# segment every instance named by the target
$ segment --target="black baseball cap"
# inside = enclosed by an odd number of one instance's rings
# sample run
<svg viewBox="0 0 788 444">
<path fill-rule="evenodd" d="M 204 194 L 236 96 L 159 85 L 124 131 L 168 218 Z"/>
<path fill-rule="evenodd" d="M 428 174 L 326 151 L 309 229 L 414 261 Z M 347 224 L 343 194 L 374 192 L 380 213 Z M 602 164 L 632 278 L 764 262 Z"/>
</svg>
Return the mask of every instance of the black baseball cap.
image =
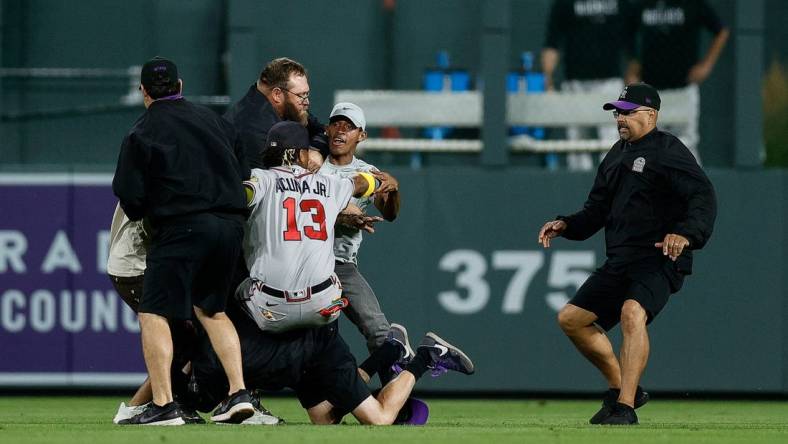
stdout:
<svg viewBox="0 0 788 444">
<path fill-rule="evenodd" d="M 157 56 L 145 63 L 142 68 L 140 82 L 144 88 L 148 91 L 154 86 L 170 86 L 178 83 L 179 77 L 177 67 L 173 62 L 167 59 Z"/>
<path fill-rule="evenodd" d="M 632 110 L 640 106 L 649 107 L 659 111 L 661 102 L 659 95 L 656 89 L 650 85 L 645 83 L 634 83 L 626 86 L 620 95 L 619 100 L 603 104 L 603 110 Z"/>
<path fill-rule="evenodd" d="M 268 133 L 265 146 L 269 149 L 274 148 L 283 151 L 289 149 L 307 149 L 311 146 L 307 129 L 299 123 L 291 121 L 281 121 L 272 126 Z"/>
</svg>

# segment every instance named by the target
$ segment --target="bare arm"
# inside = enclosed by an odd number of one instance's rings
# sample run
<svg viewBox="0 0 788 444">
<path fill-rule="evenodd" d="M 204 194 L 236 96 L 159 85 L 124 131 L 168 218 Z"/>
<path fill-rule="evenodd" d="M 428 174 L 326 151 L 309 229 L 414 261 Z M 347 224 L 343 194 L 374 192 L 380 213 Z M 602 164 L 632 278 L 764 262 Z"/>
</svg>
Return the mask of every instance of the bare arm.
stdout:
<svg viewBox="0 0 788 444">
<path fill-rule="evenodd" d="M 382 172 L 380 174 L 384 175 L 390 185 L 386 191 L 380 190 L 376 192 L 376 196 L 374 202 L 376 207 L 387 221 L 391 221 L 395 220 L 398 214 L 400 206 L 400 195 L 398 191 L 398 181 L 388 173 Z"/>
<path fill-rule="evenodd" d="M 630 84 L 638 82 L 641 80 L 641 63 L 637 60 L 633 59 L 628 62 L 626 70 L 624 77 L 625 84 Z"/>
<path fill-rule="evenodd" d="M 710 75 L 721 53 L 724 48 L 730 33 L 726 27 L 716 34 L 706 54 L 701 61 L 693 66 L 688 73 L 688 82 L 700 84 Z"/>
<path fill-rule="evenodd" d="M 557 49 L 548 47 L 545 47 L 541 53 L 541 65 L 544 75 L 546 84 L 546 88 L 549 92 L 554 90 L 553 75 L 560 59 L 560 55 Z"/>
<path fill-rule="evenodd" d="M 384 219 L 377 216 L 371 216 L 364 214 L 362 210 L 357 206 L 351 203 L 338 215 L 336 225 L 341 225 L 365 231 L 369 233 L 375 233 L 374 224 Z"/>
</svg>

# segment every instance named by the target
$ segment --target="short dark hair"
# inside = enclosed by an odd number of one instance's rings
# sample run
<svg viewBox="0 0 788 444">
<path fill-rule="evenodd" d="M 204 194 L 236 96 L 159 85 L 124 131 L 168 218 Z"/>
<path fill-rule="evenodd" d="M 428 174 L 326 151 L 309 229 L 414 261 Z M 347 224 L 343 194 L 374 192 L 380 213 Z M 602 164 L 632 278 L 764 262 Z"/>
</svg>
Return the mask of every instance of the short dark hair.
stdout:
<svg viewBox="0 0 788 444">
<path fill-rule="evenodd" d="M 289 58 L 283 57 L 277 58 L 269 62 L 260 73 L 259 81 L 272 88 L 287 88 L 291 75 L 306 76 L 308 71 L 298 62 Z"/>
<path fill-rule="evenodd" d="M 160 85 L 153 85 L 145 90 L 152 99 L 158 99 L 162 97 L 166 97 L 175 95 L 180 93 L 180 84 L 177 80 L 173 83 L 166 84 Z"/>
</svg>

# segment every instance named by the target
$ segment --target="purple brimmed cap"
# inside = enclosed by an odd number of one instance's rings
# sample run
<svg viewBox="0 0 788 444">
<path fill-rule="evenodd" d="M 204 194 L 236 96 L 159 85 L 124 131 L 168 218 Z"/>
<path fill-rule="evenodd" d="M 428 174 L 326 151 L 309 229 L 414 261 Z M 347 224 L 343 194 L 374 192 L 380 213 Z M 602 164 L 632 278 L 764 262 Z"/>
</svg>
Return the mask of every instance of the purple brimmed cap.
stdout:
<svg viewBox="0 0 788 444">
<path fill-rule="evenodd" d="M 603 105 L 603 110 L 631 110 L 643 106 L 659 110 L 661 102 L 659 95 L 656 89 L 650 85 L 645 83 L 633 83 L 624 88 L 617 101 L 609 102 Z"/>
</svg>

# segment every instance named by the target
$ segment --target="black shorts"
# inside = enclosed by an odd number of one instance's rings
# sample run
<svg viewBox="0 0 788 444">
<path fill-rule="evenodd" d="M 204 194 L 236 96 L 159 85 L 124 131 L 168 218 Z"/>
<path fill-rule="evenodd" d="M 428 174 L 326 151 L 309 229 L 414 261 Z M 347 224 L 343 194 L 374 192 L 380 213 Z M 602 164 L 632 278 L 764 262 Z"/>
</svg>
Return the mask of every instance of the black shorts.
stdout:
<svg viewBox="0 0 788 444">
<path fill-rule="evenodd" d="M 669 276 L 667 267 L 657 267 L 651 270 L 621 271 L 605 265 L 595 271 L 579 289 L 574 297 L 569 303 L 594 313 L 599 318 L 594 322 L 607 332 L 620 322 L 621 310 L 625 301 L 631 299 L 637 301 L 645 310 L 648 316 L 647 323 L 651 322 L 665 306 L 672 292 L 676 291 L 674 283 L 675 277 Z"/>
<path fill-rule="evenodd" d="M 318 328 L 297 330 L 280 334 L 263 333 L 232 301 L 227 312 L 236 326 L 241 344 L 244 378 L 247 389 L 278 390 L 285 388 L 294 388 L 302 406 L 308 409 L 326 400 L 343 412 L 351 412 L 370 395 L 370 391 L 358 374 L 356 362 L 348 347 L 339 334 L 337 322 Z M 227 380 L 221 366 L 206 339 L 199 357 L 193 361 L 197 406 L 202 411 L 209 411 L 225 397 L 227 392 Z"/>
<path fill-rule="evenodd" d="M 109 274 L 109 277 L 113 286 L 120 297 L 135 313 L 138 312 L 140 300 L 143 293 L 143 289 L 144 275 L 129 277 L 122 277 Z"/>
<path fill-rule="evenodd" d="M 143 295 L 139 307 L 140 312 L 157 314 L 170 319 L 190 319 L 193 305 L 211 313 L 224 311 L 236 262 L 239 257 L 243 235 L 243 226 L 240 221 L 206 213 L 172 219 L 156 227 L 147 258 Z"/>
<path fill-rule="evenodd" d="M 306 365 L 298 385 L 294 388 L 300 403 L 306 409 L 312 408 L 324 401 L 328 401 L 340 412 L 337 416 L 342 416 L 353 411 L 359 405 L 371 395 L 369 388 L 359 375 L 356 361 L 349 348 L 338 332 L 338 322 L 333 322 L 326 331 L 326 346 L 316 354 L 313 360 Z"/>
<path fill-rule="evenodd" d="M 179 371 L 193 358 L 191 357 L 195 354 L 198 331 L 193 320 L 171 320 L 169 323 L 173 345 L 173 357 L 172 372 Z M 115 276 L 110 274 L 109 277 L 116 291 L 121 298 L 135 313 L 138 312 L 140 298 L 143 293 L 143 286 L 144 276 L 124 277 Z"/>
</svg>

